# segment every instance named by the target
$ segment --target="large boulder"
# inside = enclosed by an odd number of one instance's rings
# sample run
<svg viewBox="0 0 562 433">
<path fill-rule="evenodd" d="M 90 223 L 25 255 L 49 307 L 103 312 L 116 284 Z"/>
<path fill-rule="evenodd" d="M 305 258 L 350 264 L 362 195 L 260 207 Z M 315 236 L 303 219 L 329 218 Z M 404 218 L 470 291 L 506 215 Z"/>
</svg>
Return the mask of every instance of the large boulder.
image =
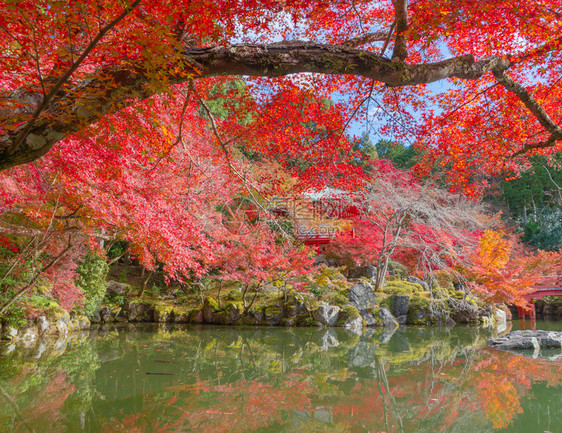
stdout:
<svg viewBox="0 0 562 433">
<path fill-rule="evenodd" d="M 376 277 L 377 267 L 370 265 L 359 267 L 349 270 L 348 279 L 354 279 L 365 278 L 372 279 Z"/>
<path fill-rule="evenodd" d="M 263 311 L 264 317 L 266 324 L 272 326 L 276 326 L 280 325 L 284 314 L 282 305 L 272 305 L 270 306 L 266 306 Z"/>
<path fill-rule="evenodd" d="M 341 310 L 336 323 L 335 322 L 335 326 L 340 326 L 349 329 L 362 329 L 363 324 L 363 320 L 359 311 L 355 306 L 351 305 L 345 305 Z"/>
<path fill-rule="evenodd" d="M 408 305 L 410 297 L 407 295 L 391 295 L 392 305 L 392 312 L 396 317 L 405 316 L 408 314 Z"/>
<path fill-rule="evenodd" d="M 106 294 L 110 297 L 125 297 L 128 293 L 130 290 L 130 286 L 127 284 L 121 283 L 114 281 L 108 281 L 108 286 L 107 287 Z"/>
<path fill-rule="evenodd" d="M 154 318 L 155 307 L 149 303 L 145 302 L 131 301 L 125 305 L 122 312 L 126 315 L 127 321 L 132 322 L 152 322 Z"/>
<path fill-rule="evenodd" d="M 324 302 L 316 309 L 312 312 L 313 318 L 322 324 L 328 326 L 334 326 L 338 320 L 339 315 L 341 308 L 337 306 L 330 305 Z"/>
<path fill-rule="evenodd" d="M 202 309 L 206 324 L 207 323 L 214 323 L 214 316 L 215 314 L 218 310 L 218 304 L 212 297 L 208 296 L 206 297 L 205 297 L 203 305 L 203 309 Z"/>
<path fill-rule="evenodd" d="M 562 332 L 558 331 L 552 331 L 538 330 L 534 331 L 528 330 L 522 331 L 513 331 L 503 336 L 488 339 L 487 343 L 494 348 L 505 350 L 532 350 L 537 351 L 542 348 L 547 349 L 558 349 L 562 348 Z"/>
<path fill-rule="evenodd" d="M 390 312 L 388 309 L 384 308 L 380 308 L 377 314 L 379 320 L 383 327 L 388 328 L 396 328 L 400 325 L 399 324 L 396 319 Z"/>
<path fill-rule="evenodd" d="M 376 296 L 370 284 L 359 283 L 350 288 L 349 297 L 349 303 L 360 311 L 372 309 L 376 304 Z"/>
</svg>

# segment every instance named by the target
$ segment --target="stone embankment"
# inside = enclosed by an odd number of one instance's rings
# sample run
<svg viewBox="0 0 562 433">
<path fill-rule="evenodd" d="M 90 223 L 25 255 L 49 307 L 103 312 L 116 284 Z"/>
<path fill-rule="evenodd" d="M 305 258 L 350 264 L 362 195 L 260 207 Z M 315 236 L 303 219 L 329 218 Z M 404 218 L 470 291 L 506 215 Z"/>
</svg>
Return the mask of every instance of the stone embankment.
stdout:
<svg viewBox="0 0 562 433">
<path fill-rule="evenodd" d="M 134 323 L 143 322 L 257 326 L 301 326 L 340 327 L 359 332 L 366 328 L 376 327 L 394 329 L 402 325 L 439 325 L 452 326 L 457 322 L 464 323 L 497 324 L 500 328 L 506 324 L 506 313 L 500 309 L 494 309 L 490 306 L 479 307 L 471 303 L 466 303 L 461 307 L 446 313 L 433 311 L 428 299 L 406 295 L 392 295 L 385 298 L 384 302 L 380 302 L 370 284 L 362 282 L 350 287 L 347 297 L 340 305 L 333 305 L 296 292 L 260 307 L 244 308 L 242 302 L 229 301 L 219 305 L 217 301 L 209 296 L 205 298 L 202 306 L 190 308 L 182 306 L 160 304 L 137 299 L 127 300 L 120 306 L 105 306 L 90 318 L 77 314 L 70 314 L 62 310 L 57 310 L 49 315 L 29 319 L 26 325 L 19 329 L 4 324 L 0 332 L 3 339 L 33 343 L 44 336 L 64 336 L 71 332 L 89 329 L 91 325 L 113 323 Z M 126 296 L 126 290 L 121 286 L 120 296 Z M 112 282 L 112 291 L 121 284 Z"/>
</svg>

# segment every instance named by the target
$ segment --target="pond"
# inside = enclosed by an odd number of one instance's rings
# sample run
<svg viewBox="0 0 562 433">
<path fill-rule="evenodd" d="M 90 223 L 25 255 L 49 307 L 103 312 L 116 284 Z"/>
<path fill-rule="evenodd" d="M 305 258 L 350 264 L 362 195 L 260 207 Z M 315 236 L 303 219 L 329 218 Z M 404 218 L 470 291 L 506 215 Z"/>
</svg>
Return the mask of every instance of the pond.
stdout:
<svg viewBox="0 0 562 433">
<path fill-rule="evenodd" d="M 15 350 L 4 345 L 0 361 L 0 432 L 159 432 L 463 432 L 562 432 L 562 360 L 533 359 L 488 348 L 484 342 L 493 331 L 475 327 L 435 328 L 409 328 L 392 332 L 370 330 L 361 336 L 343 329 L 279 328 L 244 329 L 223 327 L 162 327 L 146 326 L 101 329 L 56 345 Z"/>
</svg>

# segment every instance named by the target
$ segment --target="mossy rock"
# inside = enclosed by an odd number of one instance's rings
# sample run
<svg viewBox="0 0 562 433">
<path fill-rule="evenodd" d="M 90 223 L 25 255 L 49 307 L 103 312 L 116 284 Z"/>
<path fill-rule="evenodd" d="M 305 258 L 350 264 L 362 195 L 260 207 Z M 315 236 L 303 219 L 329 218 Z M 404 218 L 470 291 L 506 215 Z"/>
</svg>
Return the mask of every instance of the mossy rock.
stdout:
<svg viewBox="0 0 562 433">
<path fill-rule="evenodd" d="M 219 311 L 219 307 L 217 301 L 211 297 L 207 295 L 204 299 L 203 307 L 202 309 L 205 320 L 208 323 L 214 323 L 215 321 L 214 317 L 215 313 Z"/>
<path fill-rule="evenodd" d="M 172 322 L 173 320 L 173 307 L 171 306 L 156 305 L 154 309 L 154 321 L 157 322 L 163 323 L 168 322 Z"/>
<path fill-rule="evenodd" d="M 192 324 L 200 324 L 204 323 L 204 314 L 202 309 L 192 309 L 188 314 L 188 322 Z"/>
<path fill-rule="evenodd" d="M 388 270 L 389 274 L 393 276 L 397 276 L 400 278 L 404 277 L 408 275 L 408 270 L 406 266 L 398 262 L 390 260 L 388 264 Z"/>
<path fill-rule="evenodd" d="M 204 299 L 204 306 L 206 306 L 213 309 L 214 310 L 218 310 L 219 308 L 218 302 L 213 298 L 210 296 L 206 296 Z"/>
<path fill-rule="evenodd" d="M 416 294 L 410 298 L 409 305 L 408 304 L 407 324 L 412 325 L 426 325 L 434 323 L 434 319 L 431 314 L 429 307 L 430 307 L 430 300 L 427 298 Z"/>
<path fill-rule="evenodd" d="M 344 326 L 350 322 L 356 319 L 361 318 L 359 311 L 355 306 L 350 305 L 346 305 L 341 308 L 338 319 L 334 326 Z"/>
<path fill-rule="evenodd" d="M 264 319 L 268 325 L 280 325 L 283 317 L 283 307 L 279 305 L 270 305 L 263 308 Z"/>
</svg>

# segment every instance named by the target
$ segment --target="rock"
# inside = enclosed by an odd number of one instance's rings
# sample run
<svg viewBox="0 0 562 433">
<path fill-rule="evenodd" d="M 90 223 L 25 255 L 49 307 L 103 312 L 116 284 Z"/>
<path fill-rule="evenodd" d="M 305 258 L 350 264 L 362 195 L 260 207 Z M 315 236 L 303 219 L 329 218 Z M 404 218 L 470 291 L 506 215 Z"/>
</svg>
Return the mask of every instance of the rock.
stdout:
<svg viewBox="0 0 562 433">
<path fill-rule="evenodd" d="M 485 318 L 483 317 L 492 318 L 493 316 L 493 306 L 491 305 L 486 305 L 478 309 L 478 318 Z"/>
<path fill-rule="evenodd" d="M 354 348 L 350 350 L 349 357 L 349 365 L 352 367 L 358 367 L 362 368 L 374 364 L 375 360 L 377 356 L 377 345 L 369 343 L 364 341 L 360 341 Z"/>
<path fill-rule="evenodd" d="M 251 310 L 248 313 L 241 318 L 241 323 L 245 325 L 259 325 L 263 324 L 264 316 L 263 312 L 259 311 Z"/>
<path fill-rule="evenodd" d="M 329 326 L 334 326 L 338 319 L 341 308 L 337 306 L 330 305 L 324 302 L 316 309 L 312 312 L 313 318 L 324 325 Z"/>
<path fill-rule="evenodd" d="M 454 310 L 452 318 L 458 323 L 474 323 L 478 321 L 479 316 L 479 312 L 477 307 L 473 304 L 469 302 L 464 302 L 456 301 L 452 306 Z"/>
<path fill-rule="evenodd" d="M 550 349 L 562 348 L 562 332 L 539 330 L 534 331 L 527 330 L 523 331 L 512 331 L 504 336 L 488 339 L 487 343 L 491 346 L 503 350 L 533 350 L 537 351 L 541 348 Z"/>
<path fill-rule="evenodd" d="M 372 309 L 376 303 L 376 296 L 372 289 L 371 285 L 362 283 L 351 287 L 349 295 L 349 300 L 351 305 L 355 307 L 360 311 Z"/>
<path fill-rule="evenodd" d="M 161 323 L 172 322 L 174 321 L 173 308 L 168 306 L 155 306 L 154 313 L 154 321 L 157 322 Z"/>
<path fill-rule="evenodd" d="M 495 313 L 496 324 L 505 324 L 507 320 L 506 312 L 498 308 Z"/>
<path fill-rule="evenodd" d="M 35 342 L 39 336 L 38 329 L 33 320 L 29 320 L 26 326 L 19 332 L 15 338 L 18 340 L 23 342 L 25 346 L 29 346 Z"/>
<path fill-rule="evenodd" d="M 188 312 L 176 310 L 174 308 L 173 313 L 173 322 L 176 323 L 189 323 L 190 321 L 190 315 Z"/>
<path fill-rule="evenodd" d="M 199 324 L 203 324 L 205 320 L 204 314 L 202 310 L 194 310 L 189 313 L 189 321 L 190 323 Z"/>
<path fill-rule="evenodd" d="M 52 334 L 58 335 L 64 337 L 68 334 L 70 319 L 69 313 L 63 310 L 56 311 L 51 319 L 51 324 L 45 334 L 53 335 Z"/>
<path fill-rule="evenodd" d="M 103 307 L 99 312 L 100 319 L 101 323 L 104 323 L 113 322 L 113 317 L 112 317 L 110 309 L 107 307 Z"/>
<path fill-rule="evenodd" d="M 401 315 L 397 317 L 396 316 L 396 321 L 397 321 L 399 325 L 405 325 L 407 320 L 407 315 Z"/>
<path fill-rule="evenodd" d="M 396 317 L 403 316 L 407 316 L 408 310 L 408 305 L 410 297 L 407 295 L 392 295 L 391 297 L 393 310 L 392 312 Z"/>
<path fill-rule="evenodd" d="M 108 296 L 112 297 L 121 296 L 123 297 L 126 296 L 130 289 L 130 286 L 127 284 L 121 283 L 114 281 L 108 281 L 108 284 L 106 292 Z"/>
<path fill-rule="evenodd" d="M 263 311 L 265 323 L 269 325 L 274 326 L 280 325 L 281 321 L 283 317 L 283 308 L 279 305 L 275 305 L 271 306 L 266 306 Z"/>
<path fill-rule="evenodd" d="M 243 307 L 241 303 L 228 303 L 225 309 L 227 313 L 229 316 L 230 322 L 233 323 L 239 320 L 240 320 L 243 311 Z"/>
<path fill-rule="evenodd" d="M 203 314 L 206 322 L 209 323 L 214 323 L 214 315 L 217 310 L 218 312 L 218 303 L 211 297 L 207 296 L 204 300 L 203 307 Z"/>
<path fill-rule="evenodd" d="M 89 329 L 91 323 L 90 321 L 85 315 L 81 314 L 74 314 L 73 312 L 73 314 L 70 321 L 68 325 L 68 330 L 72 332 L 74 332 L 82 330 Z"/>
<path fill-rule="evenodd" d="M 349 329 L 362 329 L 362 322 L 363 320 L 358 310 L 355 306 L 351 305 L 347 305 L 342 308 L 335 326 L 340 326 Z"/>
<path fill-rule="evenodd" d="M 507 328 L 507 317 L 506 312 L 499 308 L 496 308 L 495 315 L 495 323 L 497 330 L 499 333 L 504 332 Z"/>
<path fill-rule="evenodd" d="M 421 285 L 424 291 L 430 291 L 428 283 L 421 279 L 413 276 L 406 276 L 401 279 L 404 281 L 406 281 L 412 283 Z"/>
<path fill-rule="evenodd" d="M 9 340 L 11 340 L 15 338 L 18 334 L 18 329 L 10 325 L 6 324 L 2 327 L 2 339 Z"/>
<path fill-rule="evenodd" d="M 361 312 L 362 317 L 367 327 L 373 327 L 378 325 L 377 321 L 374 316 L 372 312 L 368 310 L 365 310 Z"/>
<path fill-rule="evenodd" d="M 146 303 L 136 301 L 132 301 L 127 303 L 123 309 L 127 319 L 130 322 L 150 322 L 154 321 L 154 313 L 155 309 L 153 305 Z"/>
<path fill-rule="evenodd" d="M 504 304 L 501 305 L 497 307 L 506 313 L 506 321 L 511 321 L 512 319 L 512 314 L 510 309 Z"/>
<path fill-rule="evenodd" d="M 348 278 L 351 279 L 367 278 L 370 279 L 375 278 L 377 270 L 376 266 L 368 265 L 366 266 L 360 267 L 352 269 L 349 272 Z"/>
<path fill-rule="evenodd" d="M 408 271 L 406 267 L 402 264 L 401 263 L 390 260 L 388 263 L 388 271 L 390 275 L 395 276 L 402 278 L 406 276 Z"/>
<path fill-rule="evenodd" d="M 383 328 L 381 333 L 378 339 L 381 344 L 388 344 L 395 333 L 397 328 Z"/>
<path fill-rule="evenodd" d="M 392 315 L 388 309 L 384 308 L 380 308 L 380 309 L 377 314 L 379 319 L 381 320 L 382 324 L 385 328 L 397 328 L 399 325 L 397 321 L 393 315 Z"/>
</svg>

